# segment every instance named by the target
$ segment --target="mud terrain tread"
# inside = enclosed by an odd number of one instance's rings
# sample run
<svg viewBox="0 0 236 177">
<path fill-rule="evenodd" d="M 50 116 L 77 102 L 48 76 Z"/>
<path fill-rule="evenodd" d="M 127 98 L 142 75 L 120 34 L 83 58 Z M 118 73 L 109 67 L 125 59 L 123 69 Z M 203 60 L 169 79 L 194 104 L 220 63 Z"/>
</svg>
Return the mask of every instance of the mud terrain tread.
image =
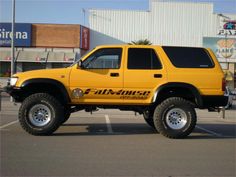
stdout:
<svg viewBox="0 0 236 177">
<path fill-rule="evenodd" d="M 59 101 L 52 96 L 46 93 L 36 93 L 26 98 L 22 103 L 19 110 L 19 120 L 20 124 L 24 130 L 30 134 L 35 135 L 50 135 L 55 131 L 56 131 L 61 124 L 61 123 L 63 119 L 64 111 L 62 106 Z M 52 118 L 51 122 L 47 125 L 43 127 L 36 127 L 31 124 L 30 123 L 28 119 L 28 112 L 31 107 L 36 104 L 46 104 L 50 109 L 52 113 Z"/>
<path fill-rule="evenodd" d="M 157 106 L 154 112 L 154 124 L 158 132 L 159 132 L 163 135 L 169 138 L 176 139 L 180 138 L 184 138 L 190 134 L 193 130 L 195 128 L 197 120 L 195 110 L 191 102 L 184 99 L 180 97 L 172 97 L 165 100 L 160 104 Z M 185 112 L 186 110 L 187 118 L 187 126 L 180 130 L 174 130 L 168 127 L 165 122 L 165 113 L 173 107 L 175 107 L 183 109 Z"/>
</svg>

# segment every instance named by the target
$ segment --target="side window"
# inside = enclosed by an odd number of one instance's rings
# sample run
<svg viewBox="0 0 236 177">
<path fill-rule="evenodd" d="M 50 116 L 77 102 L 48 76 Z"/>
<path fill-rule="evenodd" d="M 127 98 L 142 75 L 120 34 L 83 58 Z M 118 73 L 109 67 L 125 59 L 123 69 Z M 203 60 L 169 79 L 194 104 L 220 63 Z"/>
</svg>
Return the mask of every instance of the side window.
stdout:
<svg viewBox="0 0 236 177">
<path fill-rule="evenodd" d="M 121 48 L 107 48 L 103 49 L 100 49 L 96 51 L 86 59 L 83 63 L 83 67 L 89 69 L 119 69 L 120 67 L 121 58 L 122 50 Z"/>
<path fill-rule="evenodd" d="M 128 69 L 161 69 L 162 67 L 161 63 L 158 57 L 153 49 L 134 48 L 133 48 L 129 48 L 128 51 Z"/>
<path fill-rule="evenodd" d="M 209 54 L 208 55 L 208 51 L 203 48 L 185 47 L 175 47 L 163 46 L 163 48 L 168 57 L 174 66 L 180 68 L 213 68 L 214 66 L 214 64 Z"/>
</svg>

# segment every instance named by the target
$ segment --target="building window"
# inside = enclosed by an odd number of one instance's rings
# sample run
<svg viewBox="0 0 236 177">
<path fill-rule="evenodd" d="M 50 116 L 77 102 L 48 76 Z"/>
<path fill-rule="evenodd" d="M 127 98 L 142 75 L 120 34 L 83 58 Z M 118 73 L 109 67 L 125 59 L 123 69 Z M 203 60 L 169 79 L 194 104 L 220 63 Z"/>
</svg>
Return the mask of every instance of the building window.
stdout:
<svg viewBox="0 0 236 177">
<path fill-rule="evenodd" d="M 45 69 L 46 67 L 46 63 L 42 63 L 30 62 L 23 62 L 22 65 L 22 71 L 27 71 L 41 69 Z"/>
<path fill-rule="evenodd" d="M 71 63 L 51 63 L 53 69 L 54 68 L 63 68 L 67 67 L 71 65 Z"/>
<path fill-rule="evenodd" d="M 161 69 L 162 67 L 161 63 L 158 57 L 153 49 L 134 48 L 133 48 L 129 48 L 128 53 L 128 69 Z"/>
<path fill-rule="evenodd" d="M 0 77 L 10 77 L 11 71 L 11 63 L 9 62 L 0 62 Z"/>
</svg>

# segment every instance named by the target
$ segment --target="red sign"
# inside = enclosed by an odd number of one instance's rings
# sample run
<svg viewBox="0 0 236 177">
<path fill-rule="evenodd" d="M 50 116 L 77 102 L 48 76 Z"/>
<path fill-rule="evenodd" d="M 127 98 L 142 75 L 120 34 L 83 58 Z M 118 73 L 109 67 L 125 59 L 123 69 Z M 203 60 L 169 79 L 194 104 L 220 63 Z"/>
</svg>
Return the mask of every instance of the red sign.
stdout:
<svg viewBox="0 0 236 177">
<path fill-rule="evenodd" d="M 11 57 L 9 56 L 5 57 L 5 60 L 9 61 L 10 59 L 11 61 Z"/>
<path fill-rule="evenodd" d="M 83 49 L 88 50 L 89 48 L 90 33 L 89 28 L 82 26 L 81 25 L 80 32 L 80 38 L 81 36 L 80 43 L 80 48 Z"/>
</svg>

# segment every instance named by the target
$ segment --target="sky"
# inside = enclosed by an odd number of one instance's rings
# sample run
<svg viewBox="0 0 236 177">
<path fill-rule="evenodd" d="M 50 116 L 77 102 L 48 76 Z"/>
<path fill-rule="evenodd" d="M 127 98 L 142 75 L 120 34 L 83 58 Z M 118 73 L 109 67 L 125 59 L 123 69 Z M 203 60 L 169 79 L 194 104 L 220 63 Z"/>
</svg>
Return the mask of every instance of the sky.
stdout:
<svg viewBox="0 0 236 177">
<path fill-rule="evenodd" d="M 88 9 L 111 9 L 134 10 L 142 10 L 146 11 L 149 10 L 149 0 L 15 0 L 16 4 L 15 12 L 16 14 L 15 21 L 18 23 L 42 23 L 65 24 L 79 24 L 83 25 L 88 26 Z M 236 0 L 167 0 L 167 1 L 182 2 L 180 1 L 189 2 L 210 2 L 214 3 L 214 13 L 231 14 L 236 14 Z M 0 22 L 11 22 L 12 16 L 12 0 L 0 0 Z"/>
</svg>

